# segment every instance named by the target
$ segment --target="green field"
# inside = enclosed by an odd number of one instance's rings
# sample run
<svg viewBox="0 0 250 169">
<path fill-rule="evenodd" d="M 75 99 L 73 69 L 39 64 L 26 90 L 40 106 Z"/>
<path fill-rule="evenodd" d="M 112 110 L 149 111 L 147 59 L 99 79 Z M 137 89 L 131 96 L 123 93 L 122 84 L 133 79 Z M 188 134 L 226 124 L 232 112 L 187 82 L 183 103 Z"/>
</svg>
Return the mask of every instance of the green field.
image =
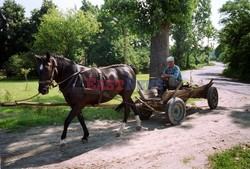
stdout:
<svg viewBox="0 0 250 169">
<path fill-rule="evenodd" d="M 69 111 L 69 107 L 37 107 L 21 106 L 16 107 L 0 107 L 0 129 L 21 130 L 26 129 L 30 127 L 39 126 L 63 124 L 64 121 L 67 116 Z M 24 99 L 34 95 L 38 92 L 38 81 L 29 81 L 27 90 L 25 90 L 26 81 L 0 81 L 0 102 L 9 102 Z M 88 107 L 83 110 L 83 113 L 86 120 L 105 119 L 123 119 L 123 112 L 117 112 L 112 109 L 108 108 L 102 108 Z M 57 88 L 51 89 L 48 95 L 41 95 L 29 101 L 43 102 L 56 103 L 61 102 L 65 102 L 63 97 Z M 113 100 L 106 104 L 117 104 L 121 103 L 122 98 L 118 96 Z M 137 80 L 147 80 L 149 76 L 148 74 L 137 75 Z M 133 99 L 139 94 L 135 91 L 132 97 Z M 75 118 L 73 122 L 78 121 Z"/>
</svg>

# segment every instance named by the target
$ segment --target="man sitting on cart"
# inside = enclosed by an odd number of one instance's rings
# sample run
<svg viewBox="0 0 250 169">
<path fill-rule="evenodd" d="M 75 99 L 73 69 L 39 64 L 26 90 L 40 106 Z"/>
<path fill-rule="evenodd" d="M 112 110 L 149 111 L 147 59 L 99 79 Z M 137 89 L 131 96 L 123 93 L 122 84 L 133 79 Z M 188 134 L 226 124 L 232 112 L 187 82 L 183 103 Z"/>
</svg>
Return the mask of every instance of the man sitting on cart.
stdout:
<svg viewBox="0 0 250 169">
<path fill-rule="evenodd" d="M 162 76 L 163 82 L 163 90 L 165 91 L 167 89 L 173 90 L 177 88 L 176 87 L 182 82 L 182 77 L 179 66 L 175 65 L 174 59 L 175 58 L 171 56 L 167 58 L 167 62 L 168 66 L 165 69 Z"/>
</svg>

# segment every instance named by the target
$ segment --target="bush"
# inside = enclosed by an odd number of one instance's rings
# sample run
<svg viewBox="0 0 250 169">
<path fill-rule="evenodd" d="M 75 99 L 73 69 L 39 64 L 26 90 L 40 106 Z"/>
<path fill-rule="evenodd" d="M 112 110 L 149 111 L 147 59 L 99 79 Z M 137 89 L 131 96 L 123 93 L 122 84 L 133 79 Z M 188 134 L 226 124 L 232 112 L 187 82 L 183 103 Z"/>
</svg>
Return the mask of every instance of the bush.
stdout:
<svg viewBox="0 0 250 169">
<path fill-rule="evenodd" d="M 18 55 L 14 55 L 10 57 L 8 61 L 4 66 L 7 72 L 7 78 L 22 79 L 24 79 L 24 77 L 21 71 L 23 68 L 26 69 L 30 69 L 31 71 L 29 75 L 29 77 L 33 77 L 32 78 L 36 77 L 36 66 L 35 59 L 33 59 L 33 54 L 28 52 Z"/>
</svg>

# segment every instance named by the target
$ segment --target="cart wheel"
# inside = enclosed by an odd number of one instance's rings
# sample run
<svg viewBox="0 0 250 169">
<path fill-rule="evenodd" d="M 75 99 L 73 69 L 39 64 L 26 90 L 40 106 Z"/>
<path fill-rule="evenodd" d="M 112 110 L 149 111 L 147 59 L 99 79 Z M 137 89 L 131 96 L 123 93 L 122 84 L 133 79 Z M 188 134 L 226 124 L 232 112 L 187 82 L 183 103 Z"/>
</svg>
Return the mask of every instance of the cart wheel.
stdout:
<svg viewBox="0 0 250 169">
<path fill-rule="evenodd" d="M 185 104 L 182 99 L 181 99 L 177 97 L 170 99 L 167 103 L 165 107 L 165 110 L 167 122 L 171 123 L 173 125 L 178 125 L 183 121 L 186 116 L 186 108 Z"/>
<path fill-rule="evenodd" d="M 141 120 L 148 120 L 151 116 L 153 112 L 149 110 L 148 110 L 145 108 L 146 109 L 142 108 L 138 108 L 137 106 L 137 109 L 139 116 Z"/>
<path fill-rule="evenodd" d="M 218 105 L 218 92 L 216 88 L 217 87 L 210 87 L 207 94 L 207 98 L 208 104 L 211 110 L 212 109 L 216 109 Z"/>
</svg>

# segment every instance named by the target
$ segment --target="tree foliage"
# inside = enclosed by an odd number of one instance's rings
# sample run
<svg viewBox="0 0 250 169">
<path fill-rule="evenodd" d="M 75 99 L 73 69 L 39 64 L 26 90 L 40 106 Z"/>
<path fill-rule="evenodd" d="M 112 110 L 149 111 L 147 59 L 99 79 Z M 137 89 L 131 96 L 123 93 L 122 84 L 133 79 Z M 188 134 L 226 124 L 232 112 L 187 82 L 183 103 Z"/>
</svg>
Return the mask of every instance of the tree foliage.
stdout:
<svg viewBox="0 0 250 169">
<path fill-rule="evenodd" d="M 42 7 L 41 5 L 40 9 L 33 9 L 35 10 L 31 11 L 30 24 L 32 25 L 34 30 L 33 30 L 35 34 L 37 32 L 38 28 L 39 27 L 41 23 L 41 19 L 43 16 L 44 15 L 48 13 L 49 11 L 50 10 L 54 8 L 58 8 L 57 7 L 52 1 L 53 0 L 43 0 Z"/>
<path fill-rule="evenodd" d="M 250 5 L 249 0 L 235 0 L 233 1 L 229 1 L 225 4 L 224 4 L 220 10 L 224 17 L 221 22 L 225 27 L 221 31 L 219 36 L 220 38 L 220 42 L 224 50 L 222 54 L 224 58 L 225 62 L 229 64 L 228 70 L 227 71 L 231 73 L 231 77 L 233 75 L 237 77 L 242 80 L 250 81 L 250 66 L 249 68 L 250 62 L 250 9 Z"/>
<path fill-rule="evenodd" d="M 215 36 L 215 29 L 212 24 L 211 21 L 211 0 L 199 0 L 199 2 L 196 11 L 194 15 L 192 27 L 192 32 L 193 32 L 191 37 L 193 46 L 191 47 L 193 56 L 195 57 L 196 63 L 197 64 L 201 62 L 198 56 L 207 55 L 207 59 L 209 62 L 209 53 L 211 52 L 210 39 L 213 39 Z M 207 43 L 206 44 L 205 39 L 207 39 Z"/>
<path fill-rule="evenodd" d="M 90 37 L 96 34 L 99 30 L 100 25 L 92 14 L 88 12 L 86 13 L 82 11 L 70 10 L 65 14 L 61 12 L 56 9 L 52 9 L 49 13 L 43 16 L 41 24 L 38 29 L 38 33 L 35 34 L 35 38 L 34 49 L 37 53 L 44 53 L 47 51 L 61 55 L 67 57 L 76 61 L 80 61 L 84 56 L 85 49 L 86 47 L 83 42 L 90 40 Z"/>
<path fill-rule="evenodd" d="M 14 0 L 6 0 L 0 8 L 0 35 L 1 39 L 0 44 L 0 68 L 2 68 L 4 62 L 5 62 L 13 55 L 27 50 L 27 45 L 25 37 L 28 34 L 25 34 L 24 28 L 27 22 L 27 21 L 24 15 L 25 11 L 23 7 L 15 2 Z"/>
<path fill-rule="evenodd" d="M 172 52 L 173 56 L 176 56 L 177 62 L 181 67 L 181 68 L 188 69 L 192 67 L 191 64 L 194 59 L 196 65 L 201 62 L 208 61 L 209 55 L 210 49 L 211 51 L 211 46 L 209 42 L 210 39 L 215 37 L 215 29 L 212 25 L 210 15 L 211 17 L 211 0 L 198 0 L 195 5 L 196 7 L 195 11 L 191 17 L 186 17 L 185 22 L 178 23 L 173 25 L 172 37 L 175 41 Z M 205 39 L 207 39 L 207 44 L 205 40 Z"/>
<path fill-rule="evenodd" d="M 43 54 L 48 51 L 59 55 L 63 55 L 77 62 L 81 61 L 86 65 L 93 65 L 102 66 L 121 63 L 134 64 L 140 72 L 150 72 L 150 76 L 159 76 L 166 65 L 166 57 L 169 56 L 169 37 L 171 33 L 175 41 L 172 52 L 177 59 L 178 63 L 182 68 L 189 67 L 188 63 L 196 58 L 201 61 L 200 55 L 204 54 L 207 48 L 202 45 L 204 37 L 211 38 L 213 30 L 210 19 L 211 9 L 210 0 L 168 0 L 164 1 L 154 0 L 105 0 L 105 4 L 100 7 L 92 5 L 88 0 L 82 0 L 82 7 L 78 10 L 70 10 L 66 12 L 59 11 L 54 3 L 50 0 L 43 0 L 42 6 L 38 9 L 32 10 L 30 18 L 24 18 L 24 8 L 16 3 L 12 0 L 5 0 L 4 5 L 0 9 L 0 14 L 1 60 L 0 69 L 3 62 L 7 65 L 7 71 L 14 76 L 19 76 L 22 68 L 33 68 L 29 75 L 35 76 L 35 66 L 31 58 L 35 54 Z"/>
<path fill-rule="evenodd" d="M 121 63 L 134 64 L 138 70 L 143 72 L 148 71 L 149 65 L 149 43 L 147 38 L 143 38 L 138 36 L 131 32 L 129 28 L 126 28 L 126 37 L 124 37 L 123 30 L 124 29 L 123 20 L 119 16 L 115 16 L 110 12 L 108 7 L 104 3 L 104 5 L 98 12 L 97 20 L 101 23 L 101 28 L 102 32 L 99 33 L 92 38 L 94 42 L 89 46 L 88 53 L 88 64 L 93 65 L 91 64 L 95 64 L 98 66 L 104 66 L 112 64 L 117 64 Z M 126 59 L 125 56 L 124 49 L 126 45 Z M 126 38 L 126 41 L 123 39 Z"/>
<path fill-rule="evenodd" d="M 97 16 L 99 11 L 99 10 L 98 6 L 96 6 L 92 5 L 89 1 L 85 0 L 83 0 L 82 3 L 82 5 L 80 9 L 85 12 L 90 12 L 95 15 Z"/>
</svg>

